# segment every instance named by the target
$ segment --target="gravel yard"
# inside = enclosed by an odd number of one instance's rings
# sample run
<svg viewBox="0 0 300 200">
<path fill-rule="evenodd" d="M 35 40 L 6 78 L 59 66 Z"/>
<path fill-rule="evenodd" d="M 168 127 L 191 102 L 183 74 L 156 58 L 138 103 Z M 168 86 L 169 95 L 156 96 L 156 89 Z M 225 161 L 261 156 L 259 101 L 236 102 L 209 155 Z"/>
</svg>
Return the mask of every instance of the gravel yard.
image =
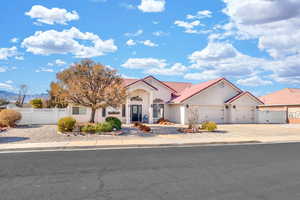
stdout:
<svg viewBox="0 0 300 200">
<path fill-rule="evenodd" d="M 285 140 L 300 140 L 300 125 L 275 125 L 246 124 L 242 125 L 218 125 L 218 132 L 191 134 L 182 134 L 177 132 L 177 128 L 181 126 L 161 126 L 155 125 L 151 127 L 153 131 L 151 134 L 138 132 L 134 128 L 125 127 L 123 130 L 124 134 L 120 136 L 95 135 L 88 135 L 84 136 L 80 135 L 76 136 L 70 136 L 63 134 L 58 134 L 56 125 L 44 125 L 40 126 L 38 125 L 26 127 L 26 126 L 10 129 L 8 131 L 0 133 L 0 144 L 9 143 L 30 143 L 53 142 L 83 141 L 112 139 L 117 140 L 143 138 L 148 139 L 160 137 L 183 139 L 187 139 L 196 138 L 194 139 L 208 140 L 234 139 L 245 139 L 245 138 L 253 140 L 259 139 L 266 140 L 274 138 L 281 138 Z"/>
</svg>

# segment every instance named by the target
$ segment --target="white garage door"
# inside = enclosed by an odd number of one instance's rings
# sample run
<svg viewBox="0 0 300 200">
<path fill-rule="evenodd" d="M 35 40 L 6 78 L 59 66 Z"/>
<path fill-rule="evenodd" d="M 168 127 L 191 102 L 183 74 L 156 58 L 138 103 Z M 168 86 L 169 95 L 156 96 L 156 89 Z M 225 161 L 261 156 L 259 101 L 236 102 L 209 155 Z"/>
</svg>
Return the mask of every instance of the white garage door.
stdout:
<svg viewBox="0 0 300 200">
<path fill-rule="evenodd" d="M 233 118 L 234 123 L 253 123 L 255 122 L 255 118 L 254 115 L 255 111 L 254 108 L 250 107 L 236 107 L 238 108 L 234 109 L 234 120 Z"/>
<path fill-rule="evenodd" d="M 199 115 L 199 122 L 209 121 L 213 121 L 217 123 L 224 123 L 224 110 L 223 106 L 221 107 L 215 106 L 213 107 L 198 107 Z"/>
</svg>

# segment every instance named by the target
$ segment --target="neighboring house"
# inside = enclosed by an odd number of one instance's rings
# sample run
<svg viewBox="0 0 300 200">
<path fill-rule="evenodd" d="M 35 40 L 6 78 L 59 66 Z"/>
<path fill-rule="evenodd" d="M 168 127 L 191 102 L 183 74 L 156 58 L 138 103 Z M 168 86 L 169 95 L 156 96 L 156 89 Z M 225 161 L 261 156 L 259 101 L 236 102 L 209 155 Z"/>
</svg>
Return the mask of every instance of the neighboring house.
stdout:
<svg viewBox="0 0 300 200">
<path fill-rule="evenodd" d="M 107 116 L 114 116 L 120 118 L 124 123 L 128 123 L 139 121 L 149 123 L 154 123 L 160 118 L 164 118 L 176 123 L 187 124 L 192 113 L 197 113 L 199 123 L 205 121 L 214 121 L 218 123 L 256 123 L 256 114 L 258 106 L 264 103 L 249 92 L 244 92 L 225 78 L 220 78 L 198 84 L 194 84 L 183 82 L 173 82 L 161 81 L 152 76 L 148 76 L 141 79 L 124 79 L 124 86 L 127 90 L 128 96 L 125 104 L 121 105 L 118 109 L 109 108 L 105 109 L 98 109 L 96 113 L 96 121 L 104 121 Z M 83 107 L 72 106 L 72 116 L 79 121 L 88 121 L 89 119 L 91 110 Z"/>
<path fill-rule="evenodd" d="M 300 123 L 300 89 L 292 88 L 287 88 L 280 90 L 270 94 L 260 97 L 260 100 L 264 102 L 264 105 L 260 105 L 259 108 L 260 110 L 269 111 L 286 111 L 287 115 L 288 122 L 291 123 Z"/>
</svg>

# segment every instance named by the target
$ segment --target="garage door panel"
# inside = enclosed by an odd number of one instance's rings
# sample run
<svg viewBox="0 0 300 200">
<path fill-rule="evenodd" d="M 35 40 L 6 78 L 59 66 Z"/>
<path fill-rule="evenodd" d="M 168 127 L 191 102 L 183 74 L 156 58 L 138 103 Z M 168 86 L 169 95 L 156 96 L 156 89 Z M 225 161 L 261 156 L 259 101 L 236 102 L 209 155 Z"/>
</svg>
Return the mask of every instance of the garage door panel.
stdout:
<svg viewBox="0 0 300 200">
<path fill-rule="evenodd" d="M 224 123 L 224 108 L 222 107 L 209 107 L 211 108 L 204 107 L 200 107 L 198 108 L 199 116 L 199 122 L 209 121 L 213 121 L 217 123 Z"/>
<path fill-rule="evenodd" d="M 234 112 L 234 120 L 232 120 L 236 123 L 253 123 L 255 122 L 254 113 L 254 109 L 251 107 L 239 107 L 241 108 L 236 108 Z"/>
</svg>

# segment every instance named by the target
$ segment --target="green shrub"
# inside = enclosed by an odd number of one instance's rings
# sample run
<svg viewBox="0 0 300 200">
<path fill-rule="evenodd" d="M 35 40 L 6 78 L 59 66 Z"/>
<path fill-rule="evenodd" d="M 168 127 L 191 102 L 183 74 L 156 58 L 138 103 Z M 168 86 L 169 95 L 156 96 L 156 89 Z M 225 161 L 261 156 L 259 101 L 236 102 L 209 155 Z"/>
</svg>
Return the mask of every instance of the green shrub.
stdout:
<svg viewBox="0 0 300 200">
<path fill-rule="evenodd" d="M 17 121 L 21 120 L 22 117 L 20 112 L 14 111 L 16 110 L 5 109 L 0 112 L 0 125 L 3 127 L 14 127 L 16 125 Z"/>
<path fill-rule="evenodd" d="M 122 122 L 120 121 L 121 120 L 115 117 L 107 117 L 105 121 L 110 123 L 111 124 L 113 129 L 120 130 L 122 125 Z"/>
<path fill-rule="evenodd" d="M 88 125 L 84 125 L 81 129 L 82 132 L 89 133 L 95 133 L 96 131 L 96 126 L 92 124 L 86 124 Z"/>
<path fill-rule="evenodd" d="M 207 124 L 210 122 L 206 121 L 201 124 L 201 129 L 207 129 Z"/>
<path fill-rule="evenodd" d="M 65 118 L 61 118 L 58 122 L 58 130 L 61 132 L 71 132 L 73 129 L 76 123 L 76 120 L 74 118 L 70 117 L 63 117 Z"/>
<path fill-rule="evenodd" d="M 104 123 L 92 124 L 88 124 L 82 127 L 81 130 L 82 132 L 89 133 L 96 133 L 107 132 L 111 132 L 113 129 L 113 127 L 111 123 L 109 122 L 102 122 Z"/>
<path fill-rule="evenodd" d="M 97 128 L 96 132 L 111 132 L 113 129 L 113 124 L 112 126 L 111 122 L 105 122 L 97 124 Z"/>
<path fill-rule="evenodd" d="M 35 108 L 38 109 L 43 108 L 43 100 L 39 98 L 35 98 L 37 99 L 32 99 L 30 102 L 30 103 L 34 109 Z"/>
<path fill-rule="evenodd" d="M 211 122 L 206 122 L 202 123 L 202 129 L 205 129 L 211 132 L 216 130 L 217 128 L 217 124 L 215 122 L 209 121 Z"/>
</svg>

